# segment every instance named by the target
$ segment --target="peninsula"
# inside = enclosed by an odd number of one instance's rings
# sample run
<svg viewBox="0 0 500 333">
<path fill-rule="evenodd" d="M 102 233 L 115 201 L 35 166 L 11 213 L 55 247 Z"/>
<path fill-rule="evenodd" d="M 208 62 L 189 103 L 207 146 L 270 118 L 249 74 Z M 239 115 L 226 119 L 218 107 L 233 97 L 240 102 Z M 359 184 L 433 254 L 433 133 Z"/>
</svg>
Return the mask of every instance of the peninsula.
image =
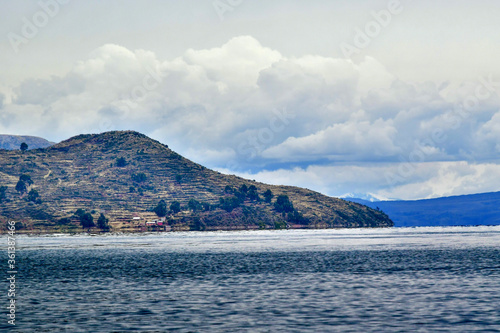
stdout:
<svg viewBox="0 0 500 333">
<path fill-rule="evenodd" d="M 159 230 L 228 230 L 251 229 L 390 227 L 393 223 L 385 213 L 363 205 L 328 196 L 306 189 L 289 186 L 275 186 L 220 173 L 188 160 L 170 149 L 166 145 L 133 131 L 114 131 L 100 134 L 90 134 L 80 135 L 46 148 L 27 150 L 0 150 L 0 220 L 4 233 L 8 221 L 15 221 L 18 232 L 76 232 L 93 228 L 97 230 L 130 231 Z"/>
</svg>

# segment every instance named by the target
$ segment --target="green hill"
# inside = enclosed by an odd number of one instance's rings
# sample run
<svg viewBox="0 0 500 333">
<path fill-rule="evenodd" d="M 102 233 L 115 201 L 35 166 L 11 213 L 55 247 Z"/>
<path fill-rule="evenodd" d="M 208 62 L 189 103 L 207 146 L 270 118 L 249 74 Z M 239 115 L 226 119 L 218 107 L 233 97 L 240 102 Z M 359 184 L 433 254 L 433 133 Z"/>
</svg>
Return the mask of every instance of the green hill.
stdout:
<svg viewBox="0 0 500 333">
<path fill-rule="evenodd" d="M 182 157 L 163 144 L 134 131 L 116 131 L 93 135 L 80 135 L 47 148 L 24 151 L 0 151 L 0 186 L 6 186 L 4 194 L 0 193 L 0 219 L 4 222 L 11 220 L 18 222 L 18 227 L 27 231 L 77 231 L 80 227 L 80 217 L 84 211 L 91 214 L 95 222 L 103 212 L 114 230 L 144 230 L 144 223 L 158 217 L 153 210 L 163 199 L 167 223 L 175 230 L 213 230 L 296 227 L 316 228 L 337 227 L 385 227 L 393 225 L 392 221 L 383 213 L 362 205 L 327 196 L 306 189 L 288 186 L 273 186 L 213 171 Z M 27 188 L 16 188 L 22 174 Z M 270 202 L 265 200 L 264 193 L 269 190 L 273 194 Z M 177 201 L 180 205 L 180 211 L 175 207 Z"/>
</svg>

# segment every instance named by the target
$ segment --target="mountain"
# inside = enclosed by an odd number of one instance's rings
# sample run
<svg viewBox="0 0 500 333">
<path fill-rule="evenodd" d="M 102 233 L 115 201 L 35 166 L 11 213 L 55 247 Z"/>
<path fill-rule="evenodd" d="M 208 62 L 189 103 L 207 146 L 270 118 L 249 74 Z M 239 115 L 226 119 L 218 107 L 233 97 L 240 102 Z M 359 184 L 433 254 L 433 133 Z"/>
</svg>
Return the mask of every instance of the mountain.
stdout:
<svg viewBox="0 0 500 333">
<path fill-rule="evenodd" d="M 500 192 L 487 193 L 447 197 L 432 199 L 409 201 L 384 201 L 372 202 L 360 199 L 347 199 L 376 209 L 378 208 L 388 214 L 397 227 L 428 226 L 449 226 L 482 225 L 500 225 Z"/>
<path fill-rule="evenodd" d="M 351 201 L 351 199 L 358 200 L 363 200 L 371 202 L 375 202 L 380 201 L 379 199 L 368 193 L 369 194 L 353 193 L 349 193 L 339 197 L 346 200 Z"/>
<path fill-rule="evenodd" d="M 69 231 L 78 229 L 84 212 L 90 213 L 95 222 L 102 212 L 115 230 L 136 230 L 157 217 L 152 209 L 157 208 L 161 215 L 167 212 L 166 221 L 174 230 L 208 230 L 298 227 L 315 228 L 338 227 L 387 227 L 393 225 L 392 221 L 383 213 L 359 204 L 327 196 L 302 188 L 287 186 L 273 186 L 210 170 L 185 158 L 171 150 L 165 145 L 134 131 L 116 131 L 99 134 L 80 135 L 46 148 L 26 151 L 0 151 L 0 186 L 6 185 L 5 197 L 0 205 L 0 219 L 17 221 L 20 228 L 36 231 Z M 15 190 L 21 176 L 27 189 Z M 273 196 L 270 203 L 264 200 L 264 193 L 269 190 Z"/>
<path fill-rule="evenodd" d="M 0 149 L 12 150 L 16 150 L 20 149 L 20 145 L 24 142 L 28 145 L 28 149 L 47 148 L 55 143 L 42 138 L 34 136 L 7 135 L 0 134 Z"/>
</svg>

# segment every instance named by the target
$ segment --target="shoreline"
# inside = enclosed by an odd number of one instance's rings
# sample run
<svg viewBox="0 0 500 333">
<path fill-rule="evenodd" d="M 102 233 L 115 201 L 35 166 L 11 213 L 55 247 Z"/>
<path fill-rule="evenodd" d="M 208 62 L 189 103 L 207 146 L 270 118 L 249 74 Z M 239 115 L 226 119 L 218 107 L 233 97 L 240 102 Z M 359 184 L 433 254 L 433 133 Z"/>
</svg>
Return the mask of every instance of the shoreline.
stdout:
<svg viewBox="0 0 500 333">
<path fill-rule="evenodd" d="M 16 231 L 15 235 L 39 236 L 62 235 L 72 236 L 73 235 L 85 235 L 92 236 L 109 235 L 132 234 L 160 234 L 167 233 L 190 232 L 213 233 L 218 232 L 245 231 L 275 231 L 298 230 L 355 230 L 353 229 L 368 230 L 395 229 L 445 228 L 447 229 L 456 228 L 500 227 L 500 225 L 461 225 L 459 226 L 413 226 L 409 227 L 405 226 L 379 227 L 360 227 L 308 228 L 295 228 L 279 229 L 269 228 L 265 229 L 251 228 L 225 229 L 203 230 L 173 230 L 169 231 L 157 230 L 148 230 L 142 231 L 122 229 L 124 230 L 104 231 L 93 231 L 89 232 L 84 230 L 80 230 L 73 232 L 66 232 L 57 230 L 45 231 Z M 1 231 L 0 237 L 7 237 L 9 233 Z"/>
</svg>

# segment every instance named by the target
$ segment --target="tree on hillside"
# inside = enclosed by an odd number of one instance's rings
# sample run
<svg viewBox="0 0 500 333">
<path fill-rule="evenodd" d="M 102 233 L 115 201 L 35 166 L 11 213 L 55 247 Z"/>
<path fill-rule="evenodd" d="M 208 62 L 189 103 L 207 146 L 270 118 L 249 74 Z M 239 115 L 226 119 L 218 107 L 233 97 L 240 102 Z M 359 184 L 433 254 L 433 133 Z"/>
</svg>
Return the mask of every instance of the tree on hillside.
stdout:
<svg viewBox="0 0 500 333">
<path fill-rule="evenodd" d="M 269 189 L 267 189 L 264 193 L 263 195 L 264 197 L 265 202 L 270 203 L 271 203 L 273 196 L 274 196 L 271 190 Z"/>
<path fill-rule="evenodd" d="M 93 219 L 93 216 L 89 213 L 85 213 L 81 216 L 80 217 L 80 222 L 82 226 L 82 228 L 87 229 L 89 229 L 95 226 Z"/>
<path fill-rule="evenodd" d="M 210 211 L 212 209 L 212 205 L 210 203 L 206 202 L 202 202 L 201 204 L 203 208 L 204 211 Z"/>
<path fill-rule="evenodd" d="M 27 200 L 33 202 L 37 204 L 41 204 L 42 202 L 38 192 L 36 189 L 31 189 L 28 194 Z"/>
<path fill-rule="evenodd" d="M 116 159 L 116 166 L 119 167 L 124 167 L 128 164 L 125 158 L 124 157 L 120 157 Z"/>
<path fill-rule="evenodd" d="M 292 223 L 307 225 L 309 222 L 309 220 L 296 210 L 294 208 L 293 212 L 289 212 L 287 218 L 288 221 Z"/>
<path fill-rule="evenodd" d="M 15 189 L 21 194 L 23 194 L 27 192 L 27 188 L 28 188 L 25 182 L 21 180 L 19 180 L 16 185 Z"/>
<path fill-rule="evenodd" d="M 139 172 L 141 173 L 133 173 L 131 176 L 131 177 L 134 182 L 141 183 L 146 181 L 147 179 L 147 177 L 145 173 Z"/>
<path fill-rule="evenodd" d="M 247 197 L 246 192 L 241 191 L 237 190 L 235 190 L 234 193 L 234 197 L 236 197 L 238 199 L 239 203 L 244 203 L 244 202 L 246 198 Z"/>
<path fill-rule="evenodd" d="M 228 212 L 230 212 L 234 209 L 238 207 L 239 207 L 241 202 L 239 198 L 235 196 L 231 196 L 233 197 L 222 198 L 224 197 L 219 198 L 220 207 Z"/>
<path fill-rule="evenodd" d="M 109 220 L 107 219 L 103 213 L 101 213 L 98 219 L 97 224 L 98 228 L 99 228 L 103 230 L 109 230 L 110 228 L 109 223 L 108 225 Z"/>
<path fill-rule="evenodd" d="M 26 152 L 24 151 L 28 150 L 28 145 L 24 142 L 22 142 L 20 146 L 20 149 L 22 152 Z"/>
<path fill-rule="evenodd" d="M 255 185 L 251 185 L 248 189 L 248 191 L 247 196 L 249 200 L 254 201 L 260 201 L 260 198 L 258 193 L 257 188 Z"/>
<path fill-rule="evenodd" d="M 176 201 L 175 201 L 171 203 L 170 208 L 170 209 L 174 214 L 180 212 L 181 208 L 180 202 Z"/>
<path fill-rule="evenodd" d="M 194 212 L 196 212 L 198 210 L 202 210 L 203 208 L 202 204 L 198 201 L 195 199 L 190 199 L 190 201 L 188 203 L 188 208 Z"/>
<path fill-rule="evenodd" d="M 30 187 L 33 183 L 33 182 L 30 176 L 26 174 L 21 174 L 19 178 L 18 182 L 16 185 L 16 191 L 17 191 L 21 194 L 27 193 L 28 191 L 29 185 Z"/>
<path fill-rule="evenodd" d="M 286 195 L 279 195 L 274 205 L 275 209 L 279 212 L 287 213 L 288 212 L 293 212 L 294 210 L 293 203 L 288 199 L 290 198 Z"/>
<path fill-rule="evenodd" d="M 85 210 L 84 210 L 81 208 L 79 208 L 79 210 L 78 208 L 74 214 L 76 216 L 80 217 L 84 215 L 85 214 Z"/>
<path fill-rule="evenodd" d="M 59 219 L 56 223 L 59 225 L 67 225 L 71 223 L 71 219 L 66 217 Z"/>
<path fill-rule="evenodd" d="M 19 180 L 20 180 L 26 183 L 28 185 L 26 186 L 30 186 L 34 183 L 31 178 L 28 174 L 21 174 L 19 178 Z"/>
<path fill-rule="evenodd" d="M 158 217 L 162 217 L 166 216 L 167 212 L 167 205 L 165 201 L 164 200 L 160 200 L 159 202 L 153 210 L 156 214 Z"/>
<path fill-rule="evenodd" d="M 246 184 L 245 184 L 241 185 L 241 186 L 239 190 L 241 192 L 247 194 L 248 190 L 248 188 Z"/>
</svg>

